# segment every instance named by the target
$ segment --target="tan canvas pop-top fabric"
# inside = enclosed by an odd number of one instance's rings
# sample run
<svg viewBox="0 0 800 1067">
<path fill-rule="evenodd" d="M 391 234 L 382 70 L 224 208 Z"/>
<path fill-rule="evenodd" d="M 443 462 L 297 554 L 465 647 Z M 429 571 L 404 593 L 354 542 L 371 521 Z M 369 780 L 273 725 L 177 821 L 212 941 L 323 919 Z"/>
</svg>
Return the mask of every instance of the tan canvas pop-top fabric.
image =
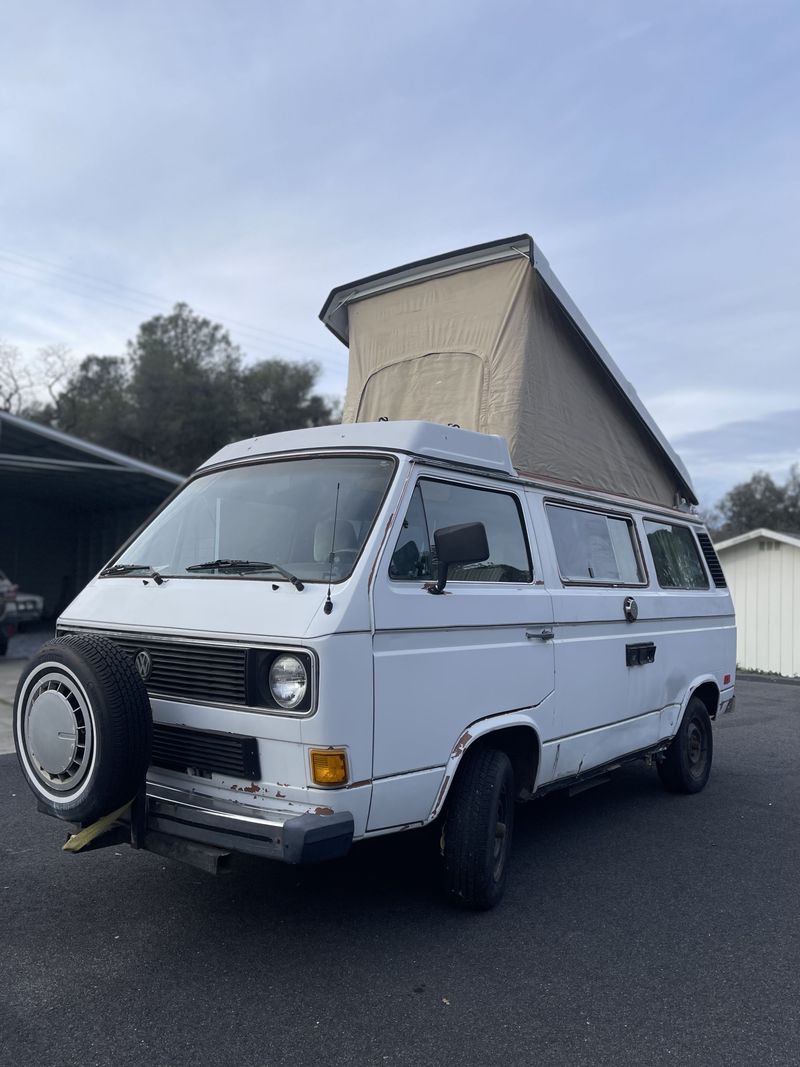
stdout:
<svg viewBox="0 0 800 1067">
<path fill-rule="evenodd" d="M 588 346 L 524 256 L 428 279 L 349 304 L 350 363 L 343 422 L 410 419 L 423 419 L 504 436 L 518 470 L 560 481 L 604 490 L 672 506 L 676 487 L 670 464 L 634 415 L 629 401 L 597 363 Z"/>
</svg>

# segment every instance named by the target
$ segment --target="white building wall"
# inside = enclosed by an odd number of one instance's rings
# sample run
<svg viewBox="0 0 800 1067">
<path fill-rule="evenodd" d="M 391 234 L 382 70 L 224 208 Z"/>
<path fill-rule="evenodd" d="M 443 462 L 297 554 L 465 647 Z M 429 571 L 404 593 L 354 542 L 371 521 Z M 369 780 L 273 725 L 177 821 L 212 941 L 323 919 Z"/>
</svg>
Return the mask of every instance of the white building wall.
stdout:
<svg viewBox="0 0 800 1067">
<path fill-rule="evenodd" d="M 733 598 L 737 619 L 737 662 L 741 668 L 770 672 L 790 676 L 800 676 L 800 549 L 785 543 L 766 540 L 764 549 L 759 547 L 760 540 L 753 540 L 718 551 Z"/>
</svg>

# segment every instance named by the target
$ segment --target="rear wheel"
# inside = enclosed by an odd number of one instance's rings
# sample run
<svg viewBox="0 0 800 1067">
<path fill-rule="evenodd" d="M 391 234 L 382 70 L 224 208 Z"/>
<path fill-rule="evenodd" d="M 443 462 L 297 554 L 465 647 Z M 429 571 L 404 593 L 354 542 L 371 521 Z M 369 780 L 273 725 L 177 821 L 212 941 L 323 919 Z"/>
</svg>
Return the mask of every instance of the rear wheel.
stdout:
<svg viewBox="0 0 800 1067">
<path fill-rule="evenodd" d="M 52 814 L 69 821 L 89 823 L 131 801 L 144 780 L 149 762 L 152 728 L 150 704 L 143 682 L 129 658 L 116 646 L 104 638 L 86 635 L 72 635 L 47 642 L 34 656 L 19 679 L 14 706 L 14 737 L 21 769 L 38 802 Z"/>
<path fill-rule="evenodd" d="M 485 910 L 497 905 L 505 892 L 514 818 L 514 775 L 510 760 L 504 752 L 489 748 L 480 748 L 467 753 L 452 788 L 442 829 L 441 844 L 445 891 L 453 902 L 471 908 Z"/>
<path fill-rule="evenodd" d="M 704 789 L 710 775 L 713 755 L 713 739 L 711 721 L 705 704 L 697 697 L 692 697 L 688 704 L 681 724 L 662 761 L 656 765 L 663 785 L 670 791 L 691 795 Z"/>
</svg>

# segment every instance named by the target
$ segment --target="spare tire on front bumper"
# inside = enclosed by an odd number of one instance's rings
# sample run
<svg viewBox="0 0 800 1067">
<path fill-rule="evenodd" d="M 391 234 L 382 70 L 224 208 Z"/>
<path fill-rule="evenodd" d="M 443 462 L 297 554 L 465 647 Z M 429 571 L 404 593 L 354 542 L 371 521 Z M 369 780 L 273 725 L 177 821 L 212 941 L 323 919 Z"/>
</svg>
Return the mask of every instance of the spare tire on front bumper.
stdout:
<svg viewBox="0 0 800 1067">
<path fill-rule="evenodd" d="M 145 780 L 150 758 L 152 734 L 152 714 L 144 683 L 130 660 L 112 641 L 92 635 L 71 635 L 49 641 L 31 660 L 19 680 L 14 703 L 13 726 L 17 755 L 25 778 L 40 803 L 48 812 L 70 822 L 90 823 L 131 801 Z"/>
</svg>

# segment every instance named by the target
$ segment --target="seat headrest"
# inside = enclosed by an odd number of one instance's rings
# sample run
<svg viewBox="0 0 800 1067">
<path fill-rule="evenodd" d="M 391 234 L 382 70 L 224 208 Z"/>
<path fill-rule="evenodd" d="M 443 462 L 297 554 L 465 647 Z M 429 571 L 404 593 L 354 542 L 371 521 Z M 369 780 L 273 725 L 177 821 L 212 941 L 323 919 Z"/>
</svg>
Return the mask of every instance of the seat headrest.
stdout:
<svg viewBox="0 0 800 1067">
<path fill-rule="evenodd" d="M 328 559 L 331 551 L 334 524 L 332 519 L 318 522 L 314 532 L 314 561 L 323 562 Z M 336 540 L 334 551 L 353 551 L 357 549 L 358 543 L 354 526 L 350 521 L 339 519 L 336 524 Z"/>
</svg>

